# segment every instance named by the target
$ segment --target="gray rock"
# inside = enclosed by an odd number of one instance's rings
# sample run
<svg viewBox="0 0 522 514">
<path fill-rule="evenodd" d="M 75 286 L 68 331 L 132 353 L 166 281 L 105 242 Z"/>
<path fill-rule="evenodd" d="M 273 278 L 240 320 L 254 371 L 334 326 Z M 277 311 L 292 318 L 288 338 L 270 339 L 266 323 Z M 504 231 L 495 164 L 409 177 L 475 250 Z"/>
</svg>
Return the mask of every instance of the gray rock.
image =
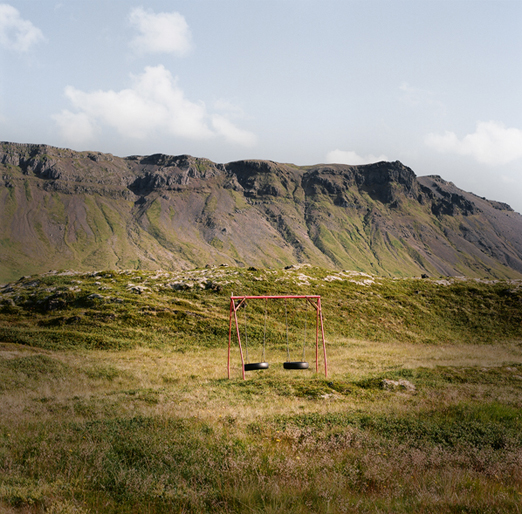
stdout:
<svg viewBox="0 0 522 514">
<path fill-rule="evenodd" d="M 412 392 L 416 391 L 415 385 L 405 379 L 401 379 L 397 381 L 388 379 L 383 379 L 382 384 L 382 389 L 393 391 L 397 390 L 402 391 Z"/>
</svg>

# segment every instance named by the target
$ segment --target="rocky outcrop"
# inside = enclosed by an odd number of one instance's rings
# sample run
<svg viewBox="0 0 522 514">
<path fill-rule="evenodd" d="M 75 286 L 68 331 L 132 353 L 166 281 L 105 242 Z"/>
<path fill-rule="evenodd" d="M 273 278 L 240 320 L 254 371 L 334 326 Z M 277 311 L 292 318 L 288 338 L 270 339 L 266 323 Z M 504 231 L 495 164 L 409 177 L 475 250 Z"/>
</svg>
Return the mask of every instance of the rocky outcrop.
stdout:
<svg viewBox="0 0 522 514">
<path fill-rule="evenodd" d="M 58 179 L 62 177 L 64 171 L 60 161 L 51 157 L 48 152 L 49 150 L 53 151 L 53 148 L 46 145 L 27 145 L 8 143 L 2 143 L 0 154 L 0 163 L 20 168 L 24 175 L 33 174 L 43 178 Z"/>
<path fill-rule="evenodd" d="M 303 176 L 303 188 L 308 195 L 326 194 L 336 196 L 336 205 L 350 204 L 345 193 L 355 187 L 361 192 L 368 194 L 373 200 L 387 204 L 397 205 L 403 198 L 418 198 L 421 192 L 413 171 L 398 161 L 393 162 L 379 162 L 374 164 L 358 166 L 337 165 L 319 166 L 312 167 L 310 171 Z"/>
<path fill-rule="evenodd" d="M 292 171 L 288 166 L 282 165 L 269 161 L 246 160 L 226 164 L 225 168 L 232 181 L 237 181 L 245 195 L 252 198 L 269 196 L 276 197 L 282 197 L 289 194 L 296 182 L 296 177 Z"/>
<path fill-rule="evenodd" d="M 187 188 L 200 189 L 205 186 L 206 181 L 222 174 L 224 170 L 217 165 L 206 159 L 198 159 L 187 155 L 175 156 L 169 156 L 162 154 L 156 154 L 151 156 L 140 158 L 129 158 L 129 160 L 136 160 L 141 168 L 141 172 L 133 183 L 129 185 L 130 189 L 137 194 L 148 194 L 154 190 L 182 190 Z"/>
</svg>

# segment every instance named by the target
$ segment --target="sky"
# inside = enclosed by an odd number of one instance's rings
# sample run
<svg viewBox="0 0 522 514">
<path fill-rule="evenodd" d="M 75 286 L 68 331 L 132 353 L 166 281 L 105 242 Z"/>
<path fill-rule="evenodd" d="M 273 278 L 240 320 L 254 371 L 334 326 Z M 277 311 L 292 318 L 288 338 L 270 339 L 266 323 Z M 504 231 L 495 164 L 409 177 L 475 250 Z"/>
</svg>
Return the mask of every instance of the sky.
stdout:
<svg viewBox="0 0 522 514">
<path fill-rule="evenodd" d="M 336 162 L 350 164 L 400 160 L 419 176 L 436 174 L 465 190 L 487 198 L 508 203 L 522 213 L 522 0 L 148 0 L 144 2 L 125 0 L 0 0 L 0 140 L 112 153 L 116 155 L 187 154 L 223 163 L 250 158 L 305 165 Z"/>
</svg>

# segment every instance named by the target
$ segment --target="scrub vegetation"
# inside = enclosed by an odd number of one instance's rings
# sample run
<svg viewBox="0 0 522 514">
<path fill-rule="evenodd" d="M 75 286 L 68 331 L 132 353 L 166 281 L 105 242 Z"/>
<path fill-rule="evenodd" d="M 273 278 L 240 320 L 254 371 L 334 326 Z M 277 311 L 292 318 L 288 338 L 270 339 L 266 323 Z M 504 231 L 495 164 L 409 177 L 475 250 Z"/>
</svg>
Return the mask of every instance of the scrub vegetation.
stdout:
<svg viewBox="0 0 522 514">
<path fill-rule="evenodd" d="M 0 287 L 0 511 L 8 513 L 319 512 L 329 513 L 520 512 L 522 501 L 522 280 L 382 278 L 362 273 L 296 266 L 286 269 L 211 267 L 182 272 L 104 271 L 93 273 L 62 271 L 22 278 Z M 315 373 L 315 314 L 299 300 L 252 301 L 238 312 L 241 333 L 252 361 L 261 360 L 266 318 L 266 356 L 271 368 L 250 373 L 242 381 L 237 338 L 232 338 L 232 379 L 226 379 L 230 294 L 321 294 L 325 321 L 329 374 L 325 377 L 322 356 L 319 351 L 319 373 Z M 304 341 L 309 371 L 285 371 L 287 325 L 290 359 L 300 360 Z"/>
</svg>

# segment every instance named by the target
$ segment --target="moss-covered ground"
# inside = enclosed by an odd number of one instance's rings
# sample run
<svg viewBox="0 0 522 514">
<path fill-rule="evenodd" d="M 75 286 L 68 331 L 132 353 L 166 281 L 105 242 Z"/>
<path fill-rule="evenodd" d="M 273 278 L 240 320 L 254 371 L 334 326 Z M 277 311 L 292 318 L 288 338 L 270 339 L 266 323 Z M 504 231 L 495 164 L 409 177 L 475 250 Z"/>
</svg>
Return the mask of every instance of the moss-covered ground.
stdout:
<svg viewBox="0 0 522 514">
<path fill-rule="evenodd" d="M 63 271 L 24 278 L 0 288 L 0 511 L 10 513 L 307 512 L 460 512 L 521 512 L 522 496 L 522 283 L 515 281 L 384 279 L 359 273 L 297 266 L 286 270 L 215 267 L 176 273 L 103 271 L 89 274 Z M 230 294 L 321 294 L 324 313 L 328 361 L 328 377 L 319 351 L 319 373 L 315 373 L 315 313 L 301 301 L 252 301 L 238 312 L 243 341 L 247 339 L 250 360 L 261 360 L 263 340 L 270 369 L 251 373 L 242 381 L 237 340 L 232 338 L 231 379 L 226 378 Z M 287 356 L 287 325 L 290 359 L 300 360 L 304 344 L 310 370 L 289 372 L 281 367 Z"/>
</svg>

